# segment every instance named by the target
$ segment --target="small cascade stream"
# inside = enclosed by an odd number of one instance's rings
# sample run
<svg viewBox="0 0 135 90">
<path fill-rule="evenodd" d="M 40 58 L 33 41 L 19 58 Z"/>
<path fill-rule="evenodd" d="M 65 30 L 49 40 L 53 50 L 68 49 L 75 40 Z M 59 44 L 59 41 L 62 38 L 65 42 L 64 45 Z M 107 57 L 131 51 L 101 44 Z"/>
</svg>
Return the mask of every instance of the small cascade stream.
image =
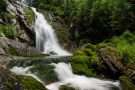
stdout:
<svg viewBox="0 0 135 90">
<path fill-rule="evenodd" d="M 18 75 L 30 76 L 34 78 L 46 87 L 47 89 L 52 90 L 59 90 L 59 89 L 62 85 L 66 85 L 74 88 L 77 90 L 121 90 L 120 86 L 120 82 L 118 81 L 116 81 L 102 80 L 90 77 L 83 76 L 79 75 L 73 74 L 71 65 L 69 64 L 71 63 L 67 63 L 62 62 L 58 63 L 54 63 L 48 64 L 55 67 L 54 70 L 59 80 L 59 81 L 49 84 L 47 84 L 40 79 L 35 73 L 38 73 L 36 72 L 31 72 L 31 70 L 29 70 L 35 66 L 28 66 L 24 68 L 19 66 L 16 66 L 9 70 L 12 72 Z"/>
<path fill-rule="evenodd" d="M 62 85 L 68 85 L 75 88 L 77 90 L 113 90 L 111 89 L 115 87 L 118 88 L 114 90 L 119 90 L 120 88 L 120 84 L 117 80 L 117 82 L 109 81 L 101 80 L 94 78 L 89 78 L 85 76 L 82 76 L 73 74 L 71 65 L 69 64 L 61 63 L 57 63 L 59 64 L 51 64 L 55 66 L 55 69 L 54 69 L 58 76 L 59 80 L 59 82 L 56 82 L 46 86 L 49 90 L 59 90 L 59 87 Z"/>
</svg>

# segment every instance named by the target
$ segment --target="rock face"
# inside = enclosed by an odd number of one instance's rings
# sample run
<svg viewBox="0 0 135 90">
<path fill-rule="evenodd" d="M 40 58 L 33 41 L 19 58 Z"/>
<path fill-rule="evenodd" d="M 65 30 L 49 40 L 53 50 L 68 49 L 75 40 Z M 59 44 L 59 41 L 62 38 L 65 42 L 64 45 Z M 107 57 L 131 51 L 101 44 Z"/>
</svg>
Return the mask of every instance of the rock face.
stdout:
<svg viewBox="0 0 135 90">
<path fill-rule="evenodd" d="M 115 48 L 111 47 L 112 46 L 107 46 L 107 47 L 99 49 L 98 52 L 98 54 L 102 63 L 103 64 L 109 69 L 112 74 L 116 75 L 117 74 L 121 74 L 123 72 L 124 68 L 124 66 L 121 61 L 122 61 L 120 57 Z"/>
<path fill-rule="evenodd" d="M 26 56 L 24 55 L 35 54 L 40 54 L 40 51 L 39 53 L 35 47 L 31 47 L 25 43 L 21 43 L 21 42 L 9 39 L 8 39 L 4 37 L 0 37 L 0 43 L 1 41 L 0 46 L 4 48 L 8 55 L 9 54 L 15 54 L 23 56 L 23 55 Z M 1 51 L 1 53 L 5 53 L 3 52 Z"/>
<path fill-rule="evenodd" d="M 5 55 L 5 54 L 4 50 L 0 47 L 0 55 Z"/>
<path fill-rule="evenodd" d="M 34 40 L 35 36 L 34 38 L 35 34 L 32 28 L 32 24 L 31 27 L 29 24 L 28 26 L 28 21 L 26 19 L 26 14 L 25 9 L 28 7 L 23 4 L 19 2 L 12 2 L 10 5 L 10 7 L 7 9 L 10 13 L 12 11 L 15 15 L 16 13 L 17 18 L 18 16 L 18 21 L 21 27 L 22 25 L 23 27 L 30 39 Z M 11 8 L 10 10 L 11 5 L 13 8 Z M 34 21 L 34 20 L 33 19 L 33 21 Z"/>
</svg>

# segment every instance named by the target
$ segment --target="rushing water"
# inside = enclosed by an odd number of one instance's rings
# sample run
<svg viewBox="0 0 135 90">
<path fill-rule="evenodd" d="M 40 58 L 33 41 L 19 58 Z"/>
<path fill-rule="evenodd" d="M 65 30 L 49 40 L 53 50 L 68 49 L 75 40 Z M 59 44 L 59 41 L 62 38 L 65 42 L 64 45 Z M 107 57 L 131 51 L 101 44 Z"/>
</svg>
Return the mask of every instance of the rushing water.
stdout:
<svg viewBox="0 0 135 90">
<path fill-rule="evenodd" d="M 33 73 L 30 71 L 30 67 L 31 68 L 35 66 L 29 66 L 25 68 L 21 67 L 13 67 L 11 70 L 10 68 L 11 72 L 12 72 L 18 75 L 21 75 L 30 76 L 34 78 L 41 83 L 45 85 L 43 86 L 46 86 L 47 89 L 52 90 L 59 90 L 59 87 L 63 85 L 67 85 L 71 87 L 73 87 L 78 90 L 120 90 L 120 85 L 119 81 L 115 81 L 114 83 L 114 81 L 102 80 L 94 78 L 86 77 L 87 76 L 82 76 L 74 74 L 73 74 L 71 65 L 69 64 L 67 64 L 63 62 L 57 64 L 53 63 L 51 65 L 55 66 L 54 70 L 57 75 L 57 76 L 59 80 L 60 81 L 47 85 Z M 113 89 L 114 88 L 116 89 Z"/>
<path fill-rule="evenodd" d="M 55 34 L 55 32 L 53 28 L 48 24 L 43 15 L 44 14 L 42 14 L 38 12 L 37 12 L 35 8 L 32 8 L 32 9 L 36 15 L 37 16 L 36 19 L 34 27 L 36 35 L 36 48 L 41 52 L 45 54 L 55 54 L 61 56 L 67 56 L 71 55 L 70 53 L 65 50 L 61 47 Z"/>
<path fill-rule="evenodd" d="M 55 66 L 55 69 L 54 69 L 58 76 L 59 80 L 59 82 L 56 82 L 46 86 L 49 90 L 59 90 L 59 87 L 62 85 L 68 85 L 75 88 L 75 89 L 80 90 L 113 90 L 111 89 L 115 87 L 118 90 L 120 89 L 120 83 L 118 82 L 109 81 L 101 80 L 94 78 L 89 78 L 85 76 L 82 76 L 73 74 L 72 69 L 70 64 L 60 63 L 56 64 L 51 64 Z"/>
</svg>

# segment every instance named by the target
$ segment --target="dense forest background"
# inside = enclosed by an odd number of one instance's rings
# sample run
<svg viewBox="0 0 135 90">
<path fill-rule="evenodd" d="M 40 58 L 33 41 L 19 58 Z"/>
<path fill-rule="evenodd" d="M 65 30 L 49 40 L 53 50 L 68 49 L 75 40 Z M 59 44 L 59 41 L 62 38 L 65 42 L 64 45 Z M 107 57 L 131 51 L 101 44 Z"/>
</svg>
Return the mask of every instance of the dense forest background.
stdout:
<svg viewBox="0 0 135 90">
<path fill-rule="evenodd" d="M 56 16 L 60 16 L 68 26 L 72 27 L 69 29 L 74 37 L 73 39 L 79 44 L 85 43 L 86 42 L 90 42 L 95 44 L 104 40 L 107 39 L 111 38 L 114 35 L 119 35 L 123 33 L 124 31 L 128 30 L 132 32 L 134 31 L 135 27 L 135 1 L 133 0 L 33 0 L 33 4 L 32 2 L 31 5 L 40 9 L 43 9 L 48 11 L 52 13 Z"/>
</svg>

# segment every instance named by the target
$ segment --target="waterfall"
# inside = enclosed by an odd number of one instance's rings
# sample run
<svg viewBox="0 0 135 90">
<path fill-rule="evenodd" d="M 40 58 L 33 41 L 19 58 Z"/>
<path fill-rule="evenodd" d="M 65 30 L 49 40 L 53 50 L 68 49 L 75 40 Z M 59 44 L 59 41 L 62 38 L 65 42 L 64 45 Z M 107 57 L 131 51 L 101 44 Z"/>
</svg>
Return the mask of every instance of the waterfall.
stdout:
<svg viewBox="0 0 135 90">
<path fill-rule="evenodd" d="M 85 76 L 82 76 L 76 75 L 72 73 L 72 69 L 70 63 L 69 65 L 65 63 L 60 63 L 56 64 L 51 64 L 55 66 L 55 69 L 54 69 L 58 76 L 59 80 L 59 82 L 56 82 L 46 86 L 49 90 L 59 90 L 59 87 L 62 85 L 68 85 L 75 88 L 77 90 L 112 90 L 112 88 L 115 88 L 113 87 L 118 88 L 114 90 L 120 90 L 120 88 L 119 84 L 121 84 L 118 81 L 116 82 L 104 80 L 102 80 L 94 78 L 89 78 Z"/>
<path fill-rule="evenodd" d="M 62 56 L 67 56 L 71 55 L 71 54 L 63 49 L 59 43 L 57 37 L 56 37 L 54 29 L 49 25 L 44 17 L 44 15 L 38 12 L 37 12 L 35 8 L 32 8 L 32 9 L 37 17 L 36 18 L 35 24 L 34 27 L 36 35 L 36 48 L 41 52 L 44 54 L 48 54 Z"/>
</svg>

